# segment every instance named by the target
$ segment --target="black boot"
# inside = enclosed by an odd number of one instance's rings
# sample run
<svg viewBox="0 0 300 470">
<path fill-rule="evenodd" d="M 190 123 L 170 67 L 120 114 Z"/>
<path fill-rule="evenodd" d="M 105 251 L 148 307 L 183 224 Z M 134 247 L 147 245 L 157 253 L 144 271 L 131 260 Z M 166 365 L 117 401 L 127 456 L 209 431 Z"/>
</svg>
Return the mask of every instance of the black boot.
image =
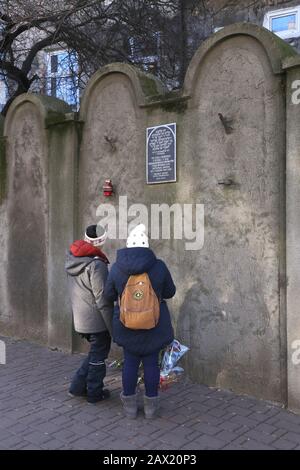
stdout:
<svg viewBox="0 0 300 470">
<path fill-rule="evenodd" d="M 110 391 L 106 389 L 103 389 L 100 395 L 96 396 L 88 396 L 87 398 L 87 402 L 90 404 L 94 404 L 104 400 L 110 398 Z"/>
<path fill-rule="evenodd" d="M 110 397 L 109 391 L 103 388 L 103 381 L 106 374 L 106 367 L 104 361 L 100 361 L 96 362 L 90 362 L 89 367 L 87 379 L 87 399 L 88 403 L 96 403 Z"/>
</svg>

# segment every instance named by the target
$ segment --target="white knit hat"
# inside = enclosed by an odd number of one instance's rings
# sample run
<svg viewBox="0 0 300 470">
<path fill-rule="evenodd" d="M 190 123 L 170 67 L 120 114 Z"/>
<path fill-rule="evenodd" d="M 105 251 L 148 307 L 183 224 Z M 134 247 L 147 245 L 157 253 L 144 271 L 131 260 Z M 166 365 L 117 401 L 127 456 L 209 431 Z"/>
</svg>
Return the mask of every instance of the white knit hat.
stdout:
<svg viewBox="0 0 300 470">
<path fill-rule="evenodd" d="M 107 231 L 100 225 L 91 225 L 86 228 L 86 230 L 84 240 L 94 246 L 100 246 L 104 245 L 105 242 L 107 237 Z"/>
<path fill-rule="evenodd" d="M 127 239 L 127 243 L 126 244 L 127 248 L 142 247 L 149 248 L 149 244 L 148 237 L 146 233 L 146 228 L 144 224 L 139 224 L 133 229 L 131 231 Z"/>
</svg>

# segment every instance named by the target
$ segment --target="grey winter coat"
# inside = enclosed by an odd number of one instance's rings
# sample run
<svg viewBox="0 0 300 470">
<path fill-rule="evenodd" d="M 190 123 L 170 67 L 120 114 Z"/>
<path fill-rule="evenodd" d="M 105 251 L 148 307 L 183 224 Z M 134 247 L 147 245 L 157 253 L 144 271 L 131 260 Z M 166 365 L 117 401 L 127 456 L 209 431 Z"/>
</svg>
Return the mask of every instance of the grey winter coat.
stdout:
<svg viewBox="0 0 300 470">
<path fill-rule="evenodd" d="M 78 257 L 73 256 L 70 252 L 67 252 L 65 267 L 68 277 L 69 292 L 72 306 L 75 330 L 79 333 L 97 333 L 108 330 L 111 335 L 112 329 L 113 302 L 105 298 L 103 293 L 108 273 L 107 264 L 98 257 L 92 257 L 88 256 Z"/>
</svg>

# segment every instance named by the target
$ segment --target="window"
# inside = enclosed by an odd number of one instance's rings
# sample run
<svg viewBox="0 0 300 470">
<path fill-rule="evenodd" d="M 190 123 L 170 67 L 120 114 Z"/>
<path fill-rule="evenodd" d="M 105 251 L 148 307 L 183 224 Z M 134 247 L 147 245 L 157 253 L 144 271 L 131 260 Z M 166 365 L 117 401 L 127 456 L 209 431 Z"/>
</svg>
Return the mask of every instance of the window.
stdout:
<svg viewBox="0 0 300 470">
<path fill-rule="evenodd" d="M 295 6 L 297 7 L 277 10 L 266 13 L 263 24 L 264 27 L 273 32 L 280 37 L 284 39 L 300 36 L 300 6 Z"/>
<path fill-rule="evenodd" d="M 161 32 L 155 32 L 154 34 L 148 37 L 147 41 L 144 41 L 138 38 L 134 37 L 129 38 L 129 48 L 130 50 L 129 57 L 132 62 L 136 64 L 140 64 L 144 70 L 144 71 L 149 72 L 156 73 L 159 67 L 160 54 L 161 40 Z"/>
<path fill-rule="evenodd" d="M 6 102 L 7 98 L 7 89 L 6 85 L 4 81 L 0 79 L 0 111 L 2 110 Z"/>
<path fill-rule="evenodd" d="M 79 105 L 78 69 L 78 62 L 76 54 L 73 52 L 69 52 L 65 50 L 61 50 L 59 51 L 52 51 L 47 53 L 47 67 L 46 90 L 48 95 L 61 99 L 68 103 L 74 110 L 77 110 Z"/>
</svg>

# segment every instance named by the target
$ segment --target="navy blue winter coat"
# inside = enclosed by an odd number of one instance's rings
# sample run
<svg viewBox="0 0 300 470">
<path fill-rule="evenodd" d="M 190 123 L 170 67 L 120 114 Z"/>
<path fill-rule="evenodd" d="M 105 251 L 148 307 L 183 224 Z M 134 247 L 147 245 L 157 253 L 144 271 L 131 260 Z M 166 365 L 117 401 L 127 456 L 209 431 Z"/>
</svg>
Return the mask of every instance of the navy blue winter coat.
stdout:
<svg viewBox="0 0 300 470">
<path fill-rule="evenodd" d="M 115 305 L 113 320 L 113 338 L 116 343 L 132 353 L 140 356 L 151 354 L 163 348 L 173 341 L 174 337 L 174 333 L 170 318 L 170 314 L 165 300 L 174 296 L 176 291 L 170 272 L 163 261 L 156 258 L 152 250 L 148 248 L 138 247 L 136 248 L 125 248 L 117 251 L 117 258 L 115 263 L 111 269 L 105 287 L 104 294 L 107 299 L 115 301 L 120 297 L 130 275 L 137 274 L 148 273 L 152 286 L 158 297 L 161 301 L 160 306 L 160 316 L 158 324 L 153 329 L 147 330 L 132 330 L 125 327 L 119 320 L 119 304 Z"/>
</svg>

